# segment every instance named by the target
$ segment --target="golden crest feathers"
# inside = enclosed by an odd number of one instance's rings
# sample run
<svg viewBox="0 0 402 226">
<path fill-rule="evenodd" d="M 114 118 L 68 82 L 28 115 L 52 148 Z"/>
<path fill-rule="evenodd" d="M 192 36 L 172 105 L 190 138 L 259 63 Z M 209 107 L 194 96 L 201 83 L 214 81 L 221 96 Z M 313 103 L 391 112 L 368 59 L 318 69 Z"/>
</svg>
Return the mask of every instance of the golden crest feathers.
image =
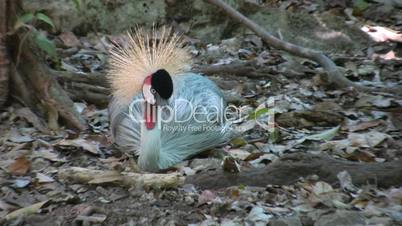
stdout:
<svg viewBox="0 0 402 226">
<path fill-rule="evenodd" d="M 172 76 L 176 75 L 189 69 L 191 58 L 188 49 L 182 48 L 183 42 L 180 35 L 173 32 L 171 28 L 163 27 L 157 30 L 154 27 L 151 32 L 147 32 L 140 28 L 135 29 L 134 32 L 128 33 L 128 43 L 126 47 L 119 46 L 110 52 L 108 79 L 110 81 L 113 95 L 121 104 L 128 104 L 132 99 L 141 89 L 144 79 L 148 76 L 160 69 L 165 69 Z"/>
</svg>

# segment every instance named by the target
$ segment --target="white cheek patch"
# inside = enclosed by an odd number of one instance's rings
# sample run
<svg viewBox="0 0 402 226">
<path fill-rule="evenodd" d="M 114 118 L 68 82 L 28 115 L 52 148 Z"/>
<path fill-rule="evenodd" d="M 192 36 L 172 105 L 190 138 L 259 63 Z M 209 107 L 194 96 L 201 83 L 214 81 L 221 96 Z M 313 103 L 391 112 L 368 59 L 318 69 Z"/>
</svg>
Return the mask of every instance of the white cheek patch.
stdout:
<svg viewBox="0 0 402 226">
<path fill-rule="evenodd" d="M 152 94 L 151 89 L 151 85 L 145 84 L 143 86 L 143 96 L 146 102 L 150 104 L 154 105 L 156 102 L 154 94 Z"/>
</svg>

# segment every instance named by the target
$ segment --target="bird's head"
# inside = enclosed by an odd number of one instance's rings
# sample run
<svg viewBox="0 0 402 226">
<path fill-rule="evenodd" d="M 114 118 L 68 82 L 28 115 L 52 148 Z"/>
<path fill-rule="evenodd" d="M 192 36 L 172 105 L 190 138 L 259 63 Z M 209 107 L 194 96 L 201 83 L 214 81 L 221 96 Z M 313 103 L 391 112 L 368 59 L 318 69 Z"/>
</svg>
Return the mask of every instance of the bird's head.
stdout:
<svg viewBox="0 0 402 226">
<path fill-rule="evenodd" d="M 143 96 L 146 102 L 152 105 L 159 104 L 157 101 L 160 98 L 166 100 L 170 98 L 173 92 L 173 82 L 171 77 L 167 71 L 163 69 L 158 70 L 152 74 L 146 77 L 143 83 L 142 90 Z"/>
</svg>

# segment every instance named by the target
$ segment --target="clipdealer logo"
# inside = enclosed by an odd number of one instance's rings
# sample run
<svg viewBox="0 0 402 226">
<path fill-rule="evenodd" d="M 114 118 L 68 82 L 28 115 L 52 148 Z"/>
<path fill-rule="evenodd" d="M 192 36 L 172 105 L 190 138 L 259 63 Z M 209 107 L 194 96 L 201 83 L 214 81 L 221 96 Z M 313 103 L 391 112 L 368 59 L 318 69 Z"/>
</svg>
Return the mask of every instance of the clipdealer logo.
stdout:
<svg viewBox="0 0 402 226">
<path fill-rule="evenodd" d="M 222 98 L 217 105 L 212 105 L 208 106 L 202 105 L 195 105 L 188 100 L 181 98 L 174 100 L 168 104 L 153 106 L 157 116 L 156 125 L 159 129 L 163 129 L 164 131 L 177 132 L 177 131 L 184 132 L 193 131 L 220 130 L 222 125 L 227 123 L 232 124 L 236 124 L 245 120 L 254 120 L 256 125 L 270 132 L 274 131 L 275 124 L 274 99 L 271 96 L 265 103 L 260 105 L 256 110 L 250 113 L 243 108 L 232 105 L 224 106 L 224 101 Z M 142 98 L 138 98 L 129 104 L 128 115 L 134 123 L 145 123 L 143 109 L 147 102 Z"/>
</svg>

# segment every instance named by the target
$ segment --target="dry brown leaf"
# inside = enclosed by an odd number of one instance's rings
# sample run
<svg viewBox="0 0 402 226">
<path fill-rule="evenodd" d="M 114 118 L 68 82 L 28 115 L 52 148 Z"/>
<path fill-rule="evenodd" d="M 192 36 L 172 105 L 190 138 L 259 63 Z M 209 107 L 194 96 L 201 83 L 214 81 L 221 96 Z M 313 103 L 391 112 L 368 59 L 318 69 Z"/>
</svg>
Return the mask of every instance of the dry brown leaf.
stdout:
<svg viewBox="0 0 402 226">
<path fill-rule="evenodd" d="M 373 59 L 378 58 L 386 60 L 401 60 L 402 58 L 398 57 L 397 57 L 396 53 L 392 50 L 384 54 L 373 54 Z"/>
<path fill-rule="evenodd" d="M 239 173 L 240 171 L 240 166 L 234 158 L 229 156 L 226 156 L 223 161 L 222 166 L 223 170 L 226 172 L 235 173 Z"/>
<path fill-rule="evenodd" d="M 237 187 L 233 187 L 231 188 L 230 188 L 226 191 L 228 196 L 232 199 L 238 199 L 240 196 L 240 191 Z"/>
<path fill-rule="evenodd" d="M 371 121 L 363 122 L 356 125 L 350 127 L 349 130 L 349 131 L 354 132 L 368 129 L 369 128 L 375 127 L 379 125 L 384 121 L 380 120 L 373 120 Z"/>
<path fill-rule="evenodd" d="M 11 220 L 16 218 L 25 216 L 36 213 L 48 202 L 48 200 L 46 201 L 41 202 L 19 209 L 14 211 L 6 215 L 5 218 L 7 220 Z"/>
<path fill-rule="evenodd" d="M 51 177 L 41 173 L 37 173 L 36 176 L 37 182 L 40 183 L 47 183 L 54 182 L 54 179 Z"/>
<path fill-rule="evenodd" d="M 357 187 L 353 185 L 351 175 L 346 171 L 342 171 L 338 173 L 337 176 L 339 180 L 340 184 L 342 188 L 343 189 L 347 191 L 355 192 L 357 191 Z"/>
<path fill-rule="evenodd" d="M 81 148 L 85 150 L 94 154 L 99 154 L 100 152 L 99 147 L 99 143 L 94 141 L 91 141 L 80 138 L 76 139 L 70 140 L 63 140 L 58 143 L 58 145 L 63 146 L 72 146 L 77 148 Z"/>
<path fill-rule="evenodd" d="M 20 117 L 21 118 L 23 118 L 33 125 L 36 129 L 44 133 L 48 133 L 49 131 L 44 122 L 34 113 L 28 108 L 26 107 L 22 108 L 20 108 L 16 110 L 16 115 Z"/>
<path fill-rule="evenodd" d="M 255 153 L 251 153 L 243 160 L 246 161 L 252 161 L 259 158 L 261 156 L 265 154 L 262 152 L 253 152 Z"/>
<path fill-rule="evenodd" d="M 9 172 L 14 175 L 18 176 L 22 176 L 26 174 L 29 170 L 31 165 L 31 162 L 24 156 L 20 156 L 15 159 L 15 160 L 9 167 Z"/>
<path fill-rule="evenodd" d="M 76 36 L 71 32 L 64 32 L 59 35 L 59 39 L 62 41 L 65 46 L 70 47 L 75 47 L 80 45 L 80 42 Z"/>
<path fill-rule="evenodd" d="M 204 190 L 201 194 L 198 199 L 198 204 L 201 205 L 206 203 L 210 203 L 216 200 L 218 197 L 215 193 L 209 190 Z"/>
<path fill-rule="evenodd" d="M 16 208 L 16 206 L 9 203 L 0 199 L 0 209 L 4 211 L 8 211 L 15 210 Z"/>
<path fill-rule="evenodd" d="M 245 160 L 250 154 L 250 152 L 237 148 L 234 148 L 229 150 L 229 154 L 235 158 L 241 160 Z"/>
<path fill-rule="evenodd" d="M 53 149 L 49 148 L 46 149 L 45 148 L 37 150 L 32 153 L 32 158 L 42 158 L 55 162 L 64 162 L 68 161 L 64 158 L 65 157 L 61 158 L 58 156 L 60 155 L 53 151 Z"/>
<path fill-rule="evenodd" d="M 12 128 L 10 132 L 8 140 L 15 143 L 25 143 L 33 141 L 33 138 L 28 134 L 21 134 L 16 128 Z"/>
<path fill-rule="evenodd" d="M 368 151 L 362 150 L 356 150 L 350 154 L 346 157 L 349 160 L 355 161 L 370 162 L 375 162 L 376 160 L 376 156 L 372 153 Z"/>
<path fill-rule="evenodd" d="M 320 181 L 318 182 L 313 186 L 313 190 L 314 194 L 319 195 L 326 193 L 333 192 L 333 189 L 331 185 L 325 182 Z"/>
<path fill-rule="evenodd" d="M 268 153 L 264 153 L 264 154 L 258 157 L 257 159 L 250 161 L 250 165 L 251 164 L 255 166 L 259 165 L 260 164 L 267 164 L 273 162 L 277 159 L 278 159 L 278 156 L 277 156 L 273 154 Z"/>
<path fill-rule="evenodd" d="M 375 131 L 371 131 L 367 133 L 349 133 L 348 135 L 348 139 L 350 142 L 350 146 L 359 147 L 375 147 L 384 141 L 388 136 L 387 134 Z"/>
<path fill-rule="evenodd" d="M 393 41 L 396 42 L 402 42 L 402 34 L 399 32 L 385 27 L 377 26 L 370 26 L 366 25 L 361 28 L 361 30 L 367 33 L 374 41 L 379 42 Z"/>
</svg>

